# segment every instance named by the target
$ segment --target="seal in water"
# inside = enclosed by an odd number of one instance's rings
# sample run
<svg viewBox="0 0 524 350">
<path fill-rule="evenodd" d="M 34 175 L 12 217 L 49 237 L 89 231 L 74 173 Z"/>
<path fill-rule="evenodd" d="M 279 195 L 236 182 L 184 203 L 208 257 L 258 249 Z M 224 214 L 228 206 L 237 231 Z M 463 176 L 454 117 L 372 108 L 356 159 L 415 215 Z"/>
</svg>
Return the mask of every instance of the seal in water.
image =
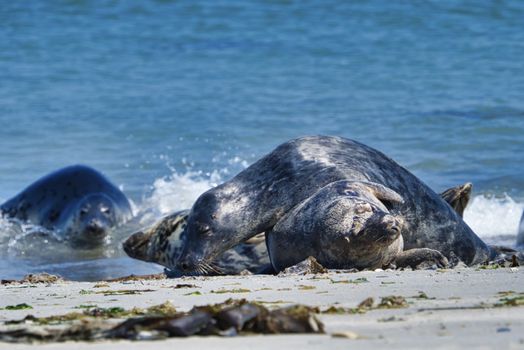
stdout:
<svg viewBox="0 0 524 350">
<path fill-rule="evenodd" d="M 404 220 L 402 233 L 405 249 L 427 248 L 439 251 L 447 257 L 455 255 L 466 264 L 471 265 L 485 262 L 494 256 L 494 252 L 468 227 L 457 213 L 440 197 L 411 173 L 377 150 L 357 142 L 339 137 L 319 136 L 308 136 L 286 142 L 230 180 L 202 194 L 194 204 L 188 218 L 187 235 L 178 264 L 182 271 L 193 271 L 210 262 L 226 250 L 259 233 L 269 231 L 294 207 L 310 197 L 323 187 L 336 181 L 343 180 L 371 182 L 385 186 L 402 196 L 403 202 L 382 201 L 392 215 L 402 216 Z"/>
<path fill-rule="evenodd" d="M 103 244 L 111 229 L 124 222 L 132 216 L 131 206 L 125 195 L 99 172 L 89 167 L 81 165 L 76 165 L 60 169 L 39 179 L 17 195 L 0 206 L 0 210 L 4 216 L 14 218 L 55 231 L 75 247 L 93 247 Z"/>
<path fill-rule="evenodd" d="M 157 263 L 167 268 L 169 276 L 178 276 L 182 274 L 176 266 L 184 238 L 189 210 L 182 210 L 166 216 L 153 226 L 133 234 L 123 243 L 123 249 L 130 257 L 144 261 Z M 263 237 L 256 236 L 245 243 L 239 244 L 223 253 L 214 264 L 201 265 L 198 273 L 205 274 L 238 274 L 246 270 L 255 273 L 265 272 L 270 265 L 268 256 Z"/>
<path fill-rule="evenodd" d="M 160 221 L 149 227 L 133 234 L 123 243 L 123 249 L 130 257 L 140 260 L 159 264 L 166 267 L 169 275 L 181 275 L 176 266 L 181 250 L 189 210 L 181 210 L 168 215 L 160 219 Z M 237 274 L 245 270 L 255 273 L 275 272 L 270 264 L 263 233 L 244 242 L 227 251 L 217 260 L 215 269 L 219 269 L 221 273 L 232 274 Z M 458 203 L 467 204 L 467 198 L 462 198 L 470 193 L 463 188 L 470 185 L 467 184 L 450 188 L 441 194 L 450 200 L 449 204 L 453 207 Z M 218 273 L 211 268 L 210 274 Z M 404 255 L 398 254 L 397 259 Z"/>
</svg>

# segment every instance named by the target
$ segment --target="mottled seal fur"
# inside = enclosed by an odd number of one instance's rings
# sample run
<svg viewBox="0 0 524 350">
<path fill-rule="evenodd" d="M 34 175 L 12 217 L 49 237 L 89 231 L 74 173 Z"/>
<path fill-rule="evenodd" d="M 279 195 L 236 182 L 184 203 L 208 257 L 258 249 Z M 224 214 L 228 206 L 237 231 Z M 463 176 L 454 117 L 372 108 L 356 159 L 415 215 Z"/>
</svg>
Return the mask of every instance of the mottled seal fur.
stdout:
<svg viewBox="0 0 524 350">
<path fill-rule="evenodd" d="M 352 140 L 339 137 L 319 136 L 308 136 L 286 142 L 230 180 L 202 194 L 194 204 L 189 215 L 186 230 L 187 237 L 184 242 L 178 265 L 182 271 L 194 271 L 204 264 L 208 264 L 226 250 L 259 233 L 269 231 L 294 207 L 311 196 L 324 186 L 339 180 L 364 181 L 380 184 L 402 195 L 403 202 L 386 205 L 391 214 L 402 216 L 404 220 L 403 240 L 405 249 L 427 248 L 439 251 L 447 257 L 455 255 L 466 264 L 471 265 L 486 262 L 493 254 L 489 247 L 467 226 L 459 215 L 439 196 L 415 176 L 379 151 Z"/>
<path fill-rule="evenodd" d="M 130 218 L 132 214 L 130 203 L 124 194 L 105 177 L 94 169 L 81 165 L 76 165 L 60 169 L 39 179 L 17 195 L 0 206 L 0 210 L 4 216 L 14 218 L 52 230 L 76 247 L 90 247 L 102 244 L 112 229 Z"/>
<path fill-rule="evenodd" d="M 153 262 L 166 267 L 171 275 L 181 275 L 176 266 L 185 236 L 185 231 L 189 210 L 183 210 L 163 217 L 159 222 L 146 229 L 132 234 L 123 244 L 123 249 L 130 257 L 149 262 Z M 259 239 L 251 239 L 249 242 L 237 245 L 232 249 L 225 251 L 213 264 L 203 265 L 197 273 L 206 274 L 238 274 L 245 270 L 256 273 L 265 271 L 269 266 L 269 259 L 263 237 Z"/>
</svg>

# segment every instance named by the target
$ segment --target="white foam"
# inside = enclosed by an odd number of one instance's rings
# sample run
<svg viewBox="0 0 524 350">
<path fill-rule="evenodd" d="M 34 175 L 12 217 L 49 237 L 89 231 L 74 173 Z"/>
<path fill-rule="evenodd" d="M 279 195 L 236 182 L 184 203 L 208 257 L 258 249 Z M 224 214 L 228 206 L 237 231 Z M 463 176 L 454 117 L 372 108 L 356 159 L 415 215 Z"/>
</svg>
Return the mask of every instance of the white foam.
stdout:
<svg viewBox="0 0 524 350">
<path fill-rule="evenodd" d="M 489 237 L 505 235 L 516 235 L 518 230 L 520 220 L 524 207 L 524 203 L 517 202 L 507 195 L 500 197 L 488 196 L 483 195 L 479 196 L 475 196 L 467 207 L 464 213 L 464 219 L 471 229 L 481 237 Z"/>
<path fill-rule="evenodd" d="M 187 209 L 191 207 L 200 194 L 215 186 L 222 181 L 219 172 L 215 171 L 216 172 L 204 174 L 200 172 L 188 172 L 183 174 L 179 174 L 174 171 L 172 175 L 155 180 L 152 186 L 152 190 L 150 194 L 144 198 L 140 207 L 145 211 L 153 209 L 157 214 L 164 215 L 179 210 Z"/>
</svg>

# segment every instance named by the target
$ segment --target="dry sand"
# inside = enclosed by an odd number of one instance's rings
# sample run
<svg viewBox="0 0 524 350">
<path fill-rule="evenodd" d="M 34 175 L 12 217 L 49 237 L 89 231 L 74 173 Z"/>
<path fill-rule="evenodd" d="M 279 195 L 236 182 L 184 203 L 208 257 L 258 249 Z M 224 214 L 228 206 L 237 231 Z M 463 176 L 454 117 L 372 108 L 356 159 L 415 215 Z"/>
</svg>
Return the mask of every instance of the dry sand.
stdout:
<svg viewBox="0 0 524 350">
<path fill-rule="evenodd" d="M 326 308 L 330 306 L 355 307 L 364 299 L 372 296 L 377 303 L 382 297 L 394 295 L 405 297 L 409 304 L 406 308 L 372 310 L 363 314 L 319 315 L 326 328 L 326 335 L 285 335 L 249 336 L 230 338 L 208 337 L 195 337 L 146 342 L 114 341 L 63 343 L 41 345 L 42 349 L 111 349 L 125 347 L 129 349 L 178 349 L 182 348 L 243 349 L 291 348 L 300 349 L 358 349 L 379 348 L 398 349 L 417 348 L 440 349 L 469 348 L 524 349 L 524 306 L 508 306 L 508 300 L 524 305 L 524 268 L 502 268 L 494 270 L 482 270 L 470 268 L 451 270 L 401 271 L 383 271 L 351 273 L 332 272 L 328 274 L 297 276 L 243 276 L 203 277 L 140 281 L 99 284 L 91 282 L 63 282 L 51 284 L 0 285 L 0 308 L 25 302 L 34 308 L 29 310 L 0 310 L 0 329 L 5 329 L 4 321 L 24 318 L 28 313 L 40 317 L 78 311 L 78 305 L 117 306 L 129 309 L 133 307 L 147 307 L 170 301 L 181 311 L 188 310 L 197 305 L 221 302 L 229 298 L 244 299 L 267 303 L 267 307 L 278 307 L 297 303 Z M 106 295 L 94 292 L 132 289 L 149 290 L 134 295 Z M 30 345 L 0 343 L 0 348 L 19 349 L 31 347 Z M 332 335 L 339 332 L 349 332 L 350 338 L 339 338 Z M 178 284 L 194 284 L 196 288 L 173 288 Z M 420 298 L 422 291 L 429 298 Z"/>
</svg>

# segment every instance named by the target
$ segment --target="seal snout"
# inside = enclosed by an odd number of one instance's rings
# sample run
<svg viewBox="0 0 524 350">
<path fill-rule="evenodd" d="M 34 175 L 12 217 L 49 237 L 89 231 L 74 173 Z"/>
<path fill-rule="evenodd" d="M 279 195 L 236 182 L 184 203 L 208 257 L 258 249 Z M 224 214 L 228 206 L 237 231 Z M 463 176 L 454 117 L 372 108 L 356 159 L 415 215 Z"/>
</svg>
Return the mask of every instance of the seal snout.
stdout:
<svg viewBox="0 0 524 350">
<path fill-rule="evenodd" d="M 86 233 L 93 236 L 100 236 L 105 234 L 106 232 L 106 227 L 103 223 L 98 220 L 90 220 L 92 221 L 88 222 L 85 228 Z"/>
<path fill-rule="evenodd" d="M 178 268 L 183 272 L 189 272 L 194 271 L 197 267 L 198 263 L 192 259 L 186 258 L 185 259 L 179 260 L 177 264 Z"/>
</svg>

